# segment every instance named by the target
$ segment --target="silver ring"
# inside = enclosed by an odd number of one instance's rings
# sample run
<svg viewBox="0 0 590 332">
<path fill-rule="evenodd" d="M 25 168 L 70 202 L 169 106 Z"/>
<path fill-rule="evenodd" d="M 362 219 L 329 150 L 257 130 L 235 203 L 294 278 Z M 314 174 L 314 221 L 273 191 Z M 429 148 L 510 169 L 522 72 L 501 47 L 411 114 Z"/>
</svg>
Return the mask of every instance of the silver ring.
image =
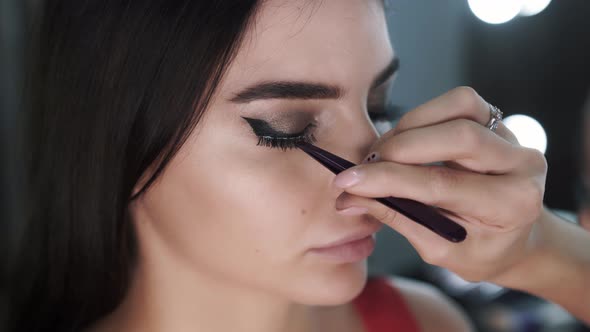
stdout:
<svg viewBox="0 0 590 332">
<path fill-rule="evenodd" d="M 490 112 L 490 119 L 486 125 L 486 127 L 490 129 L 491 131 L 495 132 L 495 131 L 502 120 L 503 118 L 503 112 L 500 111 L 500 109 L 493 105 L 488 103 Z"/>
</svg>

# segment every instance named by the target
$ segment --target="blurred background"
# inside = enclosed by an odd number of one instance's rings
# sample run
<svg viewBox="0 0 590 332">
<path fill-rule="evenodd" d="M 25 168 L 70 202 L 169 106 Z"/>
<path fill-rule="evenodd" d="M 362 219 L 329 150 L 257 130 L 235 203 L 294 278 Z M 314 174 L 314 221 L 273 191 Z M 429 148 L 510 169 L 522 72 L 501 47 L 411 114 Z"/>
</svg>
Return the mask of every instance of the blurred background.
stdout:
<svg viewBox="0 0 590 332">
<path fill-rule="evenodd" d="M 517 135 L 520 142 L 544 151 L 549 165 L 545 203 L 566 218 L 575 223 L 578 208 L 581 171 L 583 127 L 582 123 L 583 107 L 590 91 L 590 0 L 455 0 L 451 1 L 421 0 L 392 0 L 390 4 L 389 16 L 390 34 L 401 63 L 400 71 L 392 92 L 392 102 L 408 110 L 456 86 L 467 85 L 474 87 L 485 99 L 504 110 L 506 123 Z M 391 230 L 385 229 L 379 235 L 378 246 L 369 263 L 373 274 L 393 274 L 411 277 L 431 282 L 453 297 L 464 307 L 481 331 L 590 331 L 559 307 L 528 295 L 484 283 L 474 284 L 468 283 L 448 272 L 423 263 L 406 240 Z"/>
<path fill-rule="evenodd" d="M 506 116 L 514 115 L 505 121 L 519 136 L 520 141 L 545 152 L 549 167 L 545 203 L 575 223 L 579 201 L 576 189 L 580 187 L 582 150 L 582 110 L 590 89 L 590 0 L 390 0 L 389 17 L 391 38 L 401 62 L 401 68 L 392 92 L 393 102 L 404 110 L 408 110 L 459 85 L 470 85 L 489 101 L 502 109 Z M 400 236 L 386 229 L 380 233 L 377 250 L 369 261 L 372 274 L 393 274 L 412 277 L 433 283 L 463 306 L 481 331 L 590 331 L 559 307 L 528 295 L 484 283 L 468 283 L 448 272 L 423 263 L 410 245 Z M 23 29 L 38 1 L 0 0 L 0 189 L 0 300 L 4 289 L 7 262 L 18 227 L 16 212 L 20 203 L 18 198 L 21 176 L 16 154 L 18 143 L 19 90 L 23 82 L 22 72 L 25 55 L 25 34 Z M 0 301 L 0 316 L 3 310 L 4 301 Z"/>
</svg>

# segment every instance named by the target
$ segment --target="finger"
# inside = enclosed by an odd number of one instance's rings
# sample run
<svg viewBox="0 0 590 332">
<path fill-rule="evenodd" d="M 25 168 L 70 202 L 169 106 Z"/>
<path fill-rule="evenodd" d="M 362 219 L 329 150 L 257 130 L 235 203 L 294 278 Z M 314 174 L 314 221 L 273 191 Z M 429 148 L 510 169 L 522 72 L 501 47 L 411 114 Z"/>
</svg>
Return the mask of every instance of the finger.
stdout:
<svg viewBox="0 0 590 332">
<path fill-rule="evenodd" d="M 339 211 L 349 207 L 362 207 L 366 209 L 366 213 L 372 216 L 384 224 L 398 232 L 408 240 L 418 252 L 423 259 L 427 261 L 435 261 L 434 257 L 430 257 L 432 254 L 445 252 L 449 246 L 459 246 L 460 244 L 449 242 L 425 227 L 419 224 L 402 214 L 372 199 L 364 197 L 344 193 L 336 200 L 336 207 Z M 457 219 L 457 222 L 467 229 L 468 234 L 470 234 L 469 224 Z"/>
<path fill-rule="evenodd" d="M 494 132 L 496 135 L 504 139 L 514 145 L 520 146 L 520 144 L 517 138 L 513 132 L 503 124 L 505 123 L 501 122 L 500 122 L 498 126 Z M 490 129 L 486 127 L 486 129 L 488 129 L 489 130 Z"/>
<path fill-rule="evenodd" d="M 469 87 L 458 87 L 419 106 L 402 117 L 394 130 L 396 134 L 410 129 L 433 125 L 439 123 L 462 118 L 471 120 L 483 125 L 489 121 L 490 116 L 490 112 L 488 104 L 475 90 Z"/>
<path fill-rule="evenodd" d="M 527 155 L 523 148 L 514 145 L 503 139 L 488 129 L 470 120 L 458 119 L 439 124 L 408 130 L 380 142 L 370 155 L 377 154 L 372 160 L 378 159 L 407 164 L 421 164 L 445 161 L 452 161 L 470 170 L 482 173 L 491 173 L 498 174 L 510 172 L 520 166 Z"/>
<path fill-rule="evenodd" d="M 405 114 L 400 120 L 395 128 L 389 132 L 383 135 L 385 139 L 410 129 L 433 125 L 457 119 L 468 119 L 485 126 L 490 119 L 490 111 L 489 104 L 473 89 L 469 87 L 458 87 L 428 102 Z M 499 136 L 514 144 L 519 143 L 512 132 L 501 123 L 495 131 Z"/>
<path fill-rule="evenodd" d="M 457 170 L 442 166 L 416 166 L 399 164 L 387 161 L 365 164 L 353 167 L 337 175 L 333 182 L 335 186 L 355 195 L 374 198 L 391 196 L 410 199 L 448 210 L 460 215 L 470 217 L 469 220 L 495 227 L 513 226 L 521 222 L 517 216 L 520 211 L 533 211 L 540 208 L 538 202 L 542 201 L 543 185 L 527 177 L 500 175 L 485 175 L 467 171 Z"/>
</svg>

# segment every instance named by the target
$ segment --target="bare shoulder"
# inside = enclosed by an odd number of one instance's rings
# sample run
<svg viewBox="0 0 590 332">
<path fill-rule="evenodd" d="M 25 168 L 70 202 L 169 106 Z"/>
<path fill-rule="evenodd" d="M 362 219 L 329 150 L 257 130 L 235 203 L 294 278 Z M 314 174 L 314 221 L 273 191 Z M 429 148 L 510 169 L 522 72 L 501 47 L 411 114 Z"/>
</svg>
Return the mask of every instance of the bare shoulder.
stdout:
<svg viewBox="0 0 590 332">
<path fill-rule="evenodd" d="M 425 283 L 413 280 L 396 277 L 390 279 L 392 284 L 399 290 L 406 301 L 410 309 L 418 321 L 423 332 L 438 332 L 442 331 L 465 332 L 474 330 L 465 313 L 459 308 L 460 307 L 435 287 Z"/>
</svg>

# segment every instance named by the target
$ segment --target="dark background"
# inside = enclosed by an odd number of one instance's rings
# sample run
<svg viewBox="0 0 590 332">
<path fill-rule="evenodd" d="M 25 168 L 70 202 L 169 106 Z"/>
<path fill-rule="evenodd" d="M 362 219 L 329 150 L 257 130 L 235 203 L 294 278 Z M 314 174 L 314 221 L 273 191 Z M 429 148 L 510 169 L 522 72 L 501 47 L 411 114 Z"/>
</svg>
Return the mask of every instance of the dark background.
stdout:
<svg viewBox="0 0 590 332">
<path fill-rule="evenodd" d="M 519 113 L 532 116 L 542 124 L 548 134 L 548 146 L 546 154 L 550 168 L 547 185 L 546 202 L 551 207 L 571 210 L 575 209 L 574 185 L 577 172 L 577 152 L 580 112 L 590 87 L 590 1 L 584 0 L 553 1 L 541 14 L 530 17 L 519 17 L 505 24 L 493 25 L 482 22 L 471 13 L 466 0 L 442 1 L 429 1 L 393 0 L 390 13 L 390 32 L 401 61 L 400 76 L 394 87 L 394 100 L 408 107 L 413 107 L 455 86 L 469 85 L 475 88 L 484 98 L 500 107 L 507 115 Z"/>
<path fill-rule="evenodd" d="M 545 202 L 548 207 L 576 212 L 576 184 L 578 180 L 582 105 L 590 89 L 590 1 L 582 0 L 552 1 L 544 11 L 532 17 L 518 17 L 506 24 L 492 25 L 481 21 L 472 14 L 466 0 L 443 1 L 429 0 L 393 0 L 388 12 L 391 38 L 401 62 L 400 71 L 392 91 L 393 101 L 406 109 L 410 109 L 457 86 L 464 85 L 472 86 L 487 100 L 501 108 L 507 116 L 511 114 L 526 114 L 538 120 L 544 128 L 548 137 L 547 158 L 549 167 L 546 189 Z M 375 272 L 393 271 L 402 273 L 413 268 L 417 258 L 409 245 L 399 236 L 386 230 L 375 258 Z M 390 252 L 402 253 L 392 259 Z"/>
<path fill-rule="evenodd" d="M 469 32 L 466 37 L 467 53 L 467 76 L 469 81 L 480 93 L 505 109 L 508 113 L 517 112 L 533 116 L 542 124 L 548 134 L 548 145 L 546 155 L 550 169 L 547 180 L 546 203 L 552 207 L 571 210 L 575 209 L 575 184 L 577 180 L 579 160 L 578 156 L 581 110 L 590 87 L 590 1 L 582 0 L 553 1 L 547 9 L 536 16 L 518 19 L 498 26 L 491 26 L 472 17 L 468 20 Z"/>
<path fill-rule="evenodd" d="M 11 256 L 15 237 L 15 231 L 18 224 L 17 211 L 21 211 L 20 207 L 23 202 L 18 197 L 21 180 L 20 173 L 22 165 L 18 151 L 19 139 L 16 119 L 19 113 L 19 94 L 23 81 L 23 63 L 25 38 L 23 28 L 26 16 L 25 0 L 0 0 L 0 331 L 2 331 L 2 323 L 4 316 L 6 302 L 3 296 L 7 287 L 6 276 L 8 261 Z"/>
<path fill-rule="evenodd" d="M 565 210 L 574 218 L 577 207 L 576 192 L 580 169 L 582 107 L 590 91 L 590 0 L 553 0 L 543 12 L 531 17 L 518 17 L 507 23 L 496 25 L 487 24 L 474 16 L 465 0 L 444 1 L 430 0 L 392 0 L 389 14 L 390 33 L 397 53 L 401 60 L 400 72 L 392 91 L 393 101 L 406 109 L 410 109 L 457 86 L 466 85 L 474 87 L 485 99 L 501 108 L 505 114 L 526 114 L 539 121 L 547 133 L 548 143 L 546 155 L 549 166 L 546 188 L 545 203 L 550 208 Z M 512 291 L 496 290 L 489 284 L 463 284 L 451 275 L 425 264 L 405 239 L 388 228 L 380 233 L 376 253 L 369 259 L 371 272 L 375 274 L 396 274 L 432 282 L 457 300 L 471 316 L 480 331 L 587 331 L 558 307 L 527 295 Z"/>
</svg>

